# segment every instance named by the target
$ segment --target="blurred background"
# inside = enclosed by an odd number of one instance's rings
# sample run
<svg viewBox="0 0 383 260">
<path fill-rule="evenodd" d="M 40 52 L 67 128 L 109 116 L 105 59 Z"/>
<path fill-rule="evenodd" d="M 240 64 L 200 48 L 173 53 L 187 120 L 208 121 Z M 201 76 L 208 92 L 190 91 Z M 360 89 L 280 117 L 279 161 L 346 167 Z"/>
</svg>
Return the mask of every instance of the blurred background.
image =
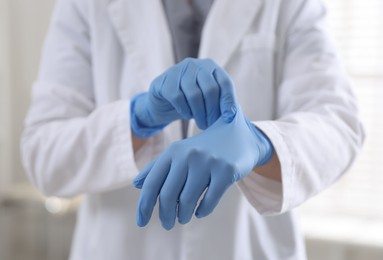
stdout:
<svg viewBox="0 0 383 260">
<path fill-rule="evenodd" d="M 383 0 L 326 0 L 329 10 L 329 24 L 347 69 L 354 81 L 356 94 L 359 99 L 362 117 L 366 127 L 367 138 L 364 150 L 348 174 L 328 190 L 311 200 L 297 210 L 307 242 L 309 260 L 357 260 L 383 260 L 383 168 L 381 164 L 383 158 Z M 40 53 L 54 3 L 53 0 L 28 1 L 22 0 L 0 0 L 0 260 L 59 260 L 68 258 L 78 200 L 63 200 L 56 198 L 44 198 L 31 187 L 25 176 L 20 162 L 19 147 L 19 139 L 22 129 L 24 117 L 29 105 L 30 90 L 37 73 Z"/>
</svg>

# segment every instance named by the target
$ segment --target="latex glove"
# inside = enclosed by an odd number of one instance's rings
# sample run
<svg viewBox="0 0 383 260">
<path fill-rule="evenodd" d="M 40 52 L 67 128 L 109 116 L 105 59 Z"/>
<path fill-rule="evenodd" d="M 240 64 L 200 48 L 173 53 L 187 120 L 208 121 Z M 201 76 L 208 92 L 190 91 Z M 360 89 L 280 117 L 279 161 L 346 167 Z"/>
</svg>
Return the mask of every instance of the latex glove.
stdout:
<svg viewBox="0 0 383 260">
<path fill-rule="evenodd" d="M 172 144 L 162 155 L 135 178 L 134 183 L 135 187 L 142 188 L 137 209 L 137 224 L 144 227 L 149 221 L 158 196 L 159 198 L 159 214 L 163 227 L 168 230 L 173 227 L 177 216 L 180 223 L 184 224 L 190 221 L 201 195 L 207 190 L 195 213 L 196 217 L 201 218 L 206 216 L 212 212 L 229 186 L 241 179 L 251 172 L 253 168 L 267 163 L 273 155 L 273 147 L 268 138 L 246 119 L 240 109 L 232 122 L 228 124 L 221 118 L 207 130 L 193 137 Z"/>
<path fill-rule="evenodd" d="M 174 66 L 152 81 L 149 91 L 135 96 L 132 100 L 131 105 L 131 127 L 134 134 L 140 138 L 147 138 L 154 135 L 171 122 L 178 119 L 189 119 L 194 118 L 197 124 L 200 129 L 205 129 L 214 123 L 222 114 L 225 121 L 230 122 L 235 115 L 237 109 L 234 99 L 234 92 L 232 85 L 218 82 L 216 78 L 223 78 L 228 77 L 225 71 L 211 60 L 207 59 L 197 59 L 188 58 Z"/>
</svg>

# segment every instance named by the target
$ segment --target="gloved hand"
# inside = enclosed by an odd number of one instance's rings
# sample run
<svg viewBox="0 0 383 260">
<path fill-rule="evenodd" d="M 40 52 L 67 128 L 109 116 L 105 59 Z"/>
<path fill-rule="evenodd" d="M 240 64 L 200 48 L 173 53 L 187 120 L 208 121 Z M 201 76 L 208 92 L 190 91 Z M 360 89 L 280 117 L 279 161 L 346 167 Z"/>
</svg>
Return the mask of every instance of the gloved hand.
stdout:
<svg viewBox="0 0 383 260">
<path fill-rule="evenodd" d="M 195 213 L 196 217 L 201 218 L 211 213 L 228 187 L 235 182 L 243 178 L 251 172 L 253 168 L 267 163 L 272 157 L 274 149 L 267 137 L 252 124 L 248 121 L 239 109 L 236 115 L 231 123 L 226 123 L 221 116 L 210 128 L 199 134 L 173 144 L 156 160 L 150 164 L 134 179 L 135 188 L 142 188 L 137 211 L 137 224 L 144 227 L 149 221 L 158 196 L 159 198 L 159 214 L 163 227 L 168 230 L 173 227 L 177 216 L 181 225 L 189 222 L 197 206 L 197 202 L 206 189 L 207 190 Z"/>
<path fill-rule="evenodd" d="M 131 105 L 131 127 L 134 134 L 140 138 L 147 138 L 154 135 L 171 122 L 178 119 L 189 119 L 194 118 L 197 124 L 200 129 L 205 129 L 211 125 L 222 115 L 226 122 L 230 122 L 235 115 L 237 109 L 234 100 L 234 91 L 231 85 L 218 83 L 216 77 L 225 78 L 227 73 L 211 60 L 207 59 L 203 60 L 188 58 L 174 66 L 152 81 L 149 91 L 138 95 L 132 98 Z"/>
</svg>

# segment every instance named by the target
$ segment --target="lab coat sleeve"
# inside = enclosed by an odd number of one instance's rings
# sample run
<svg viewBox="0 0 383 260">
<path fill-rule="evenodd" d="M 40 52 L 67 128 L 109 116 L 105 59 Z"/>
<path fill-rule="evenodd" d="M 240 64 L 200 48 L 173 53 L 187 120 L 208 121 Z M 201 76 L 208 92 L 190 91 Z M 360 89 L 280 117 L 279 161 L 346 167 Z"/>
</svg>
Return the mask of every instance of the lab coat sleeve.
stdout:
<svg viewBox="0 0 383 260">
<path fill-rule="evenodd" d="M 287 1 L 285 15 L 281 16 L 281 24 L 288 24 L 287 30 L 281 32 L 282 40 L 277 66 L 281 72 L 281 76 L 277 91 L 277 120 L 253 123 L 267 135 L 273 144 L 281 164 L 282 184 L 267 179 L 252 173 L 238 184 L 250 203 L 262 214 L 269 215 L 282 213 L 292 209 L 323 190 L 336 181 L 351 165 L 364 140 L 364 132 L 358 116 L 357 104 L 348 79 L 344 72 L 324 27 L 324 22 L 326 11 L 321 2 L 317 0 L 297 1 Z"/>
<path fill-rule="evenodd" d="M 32 102 L 26 121 L 21 146 L 24 167 L 28 176 L 38 189 L 46 195 L 54 196 L 69 197 L 84 193 L 90 193 L 101 192 L 129 185 L 138 171 L 136 167 L 132 146 L 129 114 L 130 108 L 129 100 L 119 100 L 106 105 L 96 107 L 93 92 L 93 88 L 91 64 L 91 51 L 89 29 L 86 20 L 86 9 L 83 5 L 86 1 L 70 0 L 59 0 L 56 6 L 51 25 L 45 44 L 39 78 L 33 87 Z"/>
</svg>

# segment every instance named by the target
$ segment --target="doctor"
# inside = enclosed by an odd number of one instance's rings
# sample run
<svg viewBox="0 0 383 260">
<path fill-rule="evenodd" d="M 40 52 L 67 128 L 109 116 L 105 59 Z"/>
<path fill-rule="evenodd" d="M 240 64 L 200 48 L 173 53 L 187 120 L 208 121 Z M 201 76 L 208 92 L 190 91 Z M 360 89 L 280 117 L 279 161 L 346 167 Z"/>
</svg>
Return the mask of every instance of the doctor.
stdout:
<svg viewBox="0 0 383 260">
<path fill-rule="evenodd" d="M 303 240 L 291 210 L 328 187 L 347 170 L 362 145 L 364 136 L 360 122 L 355 98 L 324 25 L 326 13 L 321 0 L 236 0 L 195 1 L 145 0 L 58 0 L 44 49 L 39 76 L 33 88 L 33 98 L 22 139 L 23 161 L 27 174 L 40 191 L 49 196 L 70 197 L 85 194 L 79 213 L 71 256 L 71 260 L 138 259 L 184 260 L 195 259 L 306 259 Z M 200 59 L 183 59 L 196 56 Z"/>
</svg>

